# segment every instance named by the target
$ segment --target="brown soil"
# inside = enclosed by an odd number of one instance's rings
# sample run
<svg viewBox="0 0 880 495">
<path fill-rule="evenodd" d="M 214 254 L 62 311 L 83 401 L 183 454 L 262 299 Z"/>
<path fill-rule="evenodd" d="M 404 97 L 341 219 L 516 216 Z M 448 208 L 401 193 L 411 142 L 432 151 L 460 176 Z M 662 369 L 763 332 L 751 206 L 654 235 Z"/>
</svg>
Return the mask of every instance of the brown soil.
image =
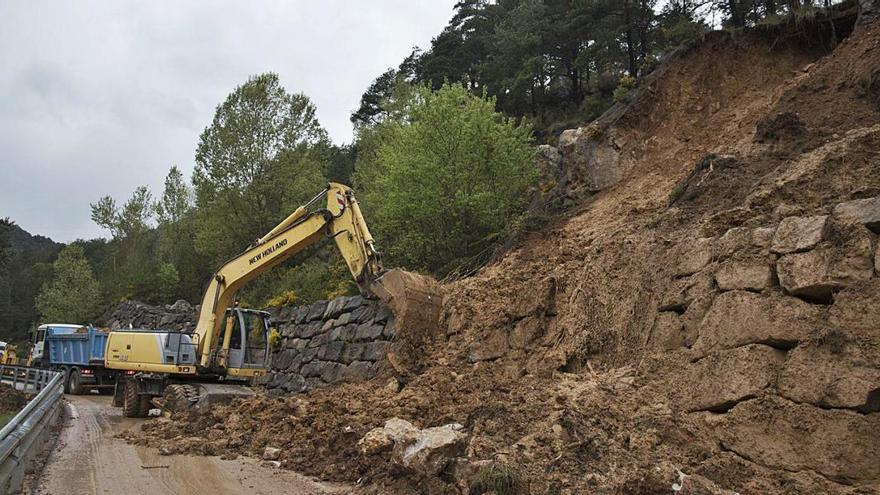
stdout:
<svg viewBox="0 0 880 495">
<path fill-rule="evenodd" d="M 0 385 L 0 415 L 3 415 L 16 413 L 26 405 L 30 399 L 31 395 L 14 389 L 7 385 Z"/>
<path fill-rule="evenodd" d="M 728 388 L 809 353 L 863 374 L 880 369 L 876 279 L 838 294 L 831 307 L 796 300 L 791 318 L 847 329 L 842 336 L 831 331 L 789 341 L 752 340 L 717 362 L 742 366 L 742 373 L 720 371 L 692 349 L 698 327 L 718 291 L 711 273 L 682 278 L 675 270 L 699 238 L 722 235 L 732 227 L 774 225 L 783 215 L 828 213 L 835 203 L 880 193 L 880 109 L 872 84 L 880 64 L 880 24 L 858 30 L 830 54 L 757 35 L 714 34 L 655 78 L 641 100 L 609 130 L 625 162 L 625 180 L 585 202 L 579 211 L 528 237 L 521 245 L 470 278 L 447 285 L 443 311 L 446 338 L 425 349 L 424 370 L 398 390 L 386 386 L 387 377 L 286 398 L 261 397 L 170 421 L 158 419 L 127 435 L 133 441 L 177 452 L 259 455 L 265 445 L 283 448 L 283 466 L 331 480 L 360 481 L 378 491 L 401 493 L 458 493 L 453 479 L 417 480 L 381 456 L 363 457 L 355 448 L 359 437 L 391 417 L 401 417 L 424 427 L 458 421 L 469 435 L 467 457 L 517 465 L 529 481 L 531 493 L 668 493 L 685 472 L 684 493 L 876 493 L 880 488 L 880 413 L 842 403 L 834 397 L 810 398 L 798 388 L 799 380 L 814 383 L 808 360 L 802 376 L 770 375 L 759 390 L 715 404 L 704 397 Z M 685 328 L 685 346 L 669 350 L 654 345 L 652 335 L 659 310 L 678 314 Z M 713 155 L 682 195 L 670 207 L 670 195 L 708 155 Z M 665 296 L 686 282 L 684 291 L 695 294 L 688 304 L 668 303 Z M 732 327 L 760 316 L 714 315 Z M 792 300 L 776 287 L 764 290 L 765 301 Z"/>
</svg>

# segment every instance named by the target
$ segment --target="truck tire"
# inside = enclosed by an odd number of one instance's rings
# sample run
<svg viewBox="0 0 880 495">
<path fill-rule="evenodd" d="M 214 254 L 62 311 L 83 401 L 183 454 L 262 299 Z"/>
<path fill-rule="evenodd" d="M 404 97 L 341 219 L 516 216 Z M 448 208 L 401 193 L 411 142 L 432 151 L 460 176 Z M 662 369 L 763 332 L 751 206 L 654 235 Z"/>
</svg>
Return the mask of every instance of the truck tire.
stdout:
<svg viewBox="0 0 880 495">
<path fill-rule="evenodd" d="M 61 371 L 63 378 L 63 391 L 66 395 L 70 393 L 69 382 L 69 369 L 65 367 L 62 367 L 60 371 Z"/>
<path fill-rule="evenodd" d="M 148 417 L 150 406 L 150 397 L 146 395 L 139 395 L 136 380 L 130 379 L 125 382 L 123 402 L 123 416 L 131 418 L 143 418 Z"/>
<path fill-rule="evenodd" d="M 71 368 L 68 372 L 68 393 L 75 395 L 81 395 L 83 392 L 80 373 L 78 368 Z"/>
</svg>

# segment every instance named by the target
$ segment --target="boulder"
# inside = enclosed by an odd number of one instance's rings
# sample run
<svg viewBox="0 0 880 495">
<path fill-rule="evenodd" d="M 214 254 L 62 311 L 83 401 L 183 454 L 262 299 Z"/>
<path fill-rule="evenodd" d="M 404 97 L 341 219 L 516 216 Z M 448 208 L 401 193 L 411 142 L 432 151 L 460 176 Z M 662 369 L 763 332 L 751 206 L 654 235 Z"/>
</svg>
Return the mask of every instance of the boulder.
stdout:
<svg viewBox="0 0 880 495">
<path fill-rule="evenodd" d="M 288 380 L 281 386 L 286 392 L 293 393 L 300 393 L 306 391 L 307 387 L 306 386 L 305 378 L 301 375 L 297 373 L 292 373 L 294 374 L 290 374 Z"/>
<path fill-rule="evenodd" d="M 338 380 L 343 381 L 363 381 L 373 378 L 376 374 L 376 370 L 375 366 L 372 362 L 364 361 L 354 361 L 350 364 L 342 368 L 339 373 Z"/>
<path fill-rule="evenodd" d="M 718 296 L 701 322 L 699 329 L 699 337 L 693 347 L 695 357 L 703 357 L 711 352 L 757 343 L 780 347 L 788 348 L 816 333 L 821 324 L 822 309 L 793 297 L 786 297 L 775 294 L 762 295 L 744 291 L 728 291 Z"/>
<path fill-rule="evenodd" d="M 880 414 L 863 414 L 842 410 L 826 410 L 805 404 L 798 404 L 776 397 L 769 396 L 739 404 L 720 418 L 716 425 L 723 450 L 729 450 L 760 465 L 792 472 L 811 470 L 835 481 L 848 483 L 880 480 Z"/>
<path fill-rule="evenodd" d="M 315 303 L 308 307 L 309 308 L 304 319 L 305 322 L 311 322 L 316 321 L 322 319 L 328 306 L 328 302 L 323 300 Z"/>
<path fill-rule="evenodd" d="M 772 242 L 776 229 L 775 227 L 760 227 L 752 230 L 752 244 L 757 247 L 762 248 L 769 248 Z"/>
<path fill-rule="evenodd" d="M 342 362 L 347 364 L 360 359 L 364 354 L 366 344 L 356 343 L 346 343 L 341 353 L 339 360 Z"/>
<path fill-rule="evenodd" d="M 806 251 L 813 248 L 823 239 L 827 224 L 828 216 L 814 216 L 812 217 L 787 217 L 781 221 L 775 233 L 771 247 L 771 252 L 778 254 L 785 254 Z"/>
<path fill-rule="evenodd" d="M 599 191 L 617 183 L 623 178 L 624 168 L 621 162 L 619 153 L 614 146 L 601 137 L 602 131 L 595 131 L 599 127 L 589 126 L 563 131 L 559 139 L 559 150 L 562 156 L 562 168 L 567 172 L 568 176 L 566 181 L 581 186 L 588 191 Z"/>
<path fill-rule="evenodd" d="M 279 459 L 282 451 L 280 448 L 269 447 L 265 447 L 262 455 L 262 459 L 269 461 L 274 461 Z"/>
<path fill-rule="evenodd" d="M 497 359 L 503 356 L 507 353 L 509 347 L 507 333 L 503 331 L 490 331 L 488 335 L 484 338 L 478 339 L 471 343 L 471 347 L 468 353 L 468 360 L 471 362 L 485 361 Z"/>
<path fill-rule="evenodd" d="M 678 389 L 675 393 L 679 407 L 689 412 L 701 410 L 724 411 L 743 400 L 760 396 L 764 390 L 775 385 L 777 373 L 785 359 L 785 352 L 760 344 L 752 344 L 734 349 L 717 352 L 705 357 L 688 368 L 687 372 L 679 376 Z"/>
<path fill-rule="evenodd" d="M 679 261 L 674 274 L 677 277 L 687 276 L 698 272 L 708 265 L 711 261 L 713 256 L 713 248 L 714 238 L 702 238 L 686 242 L 681 245 L 679 257 Z"/>
<path fill-rule="evenodd" d="M 754 250 L 753 237 L 752 229 L 741 227 L 736 227 L 730 229 L 717 240 L 715 247 L 715 254 L 717 258 L 722 259 L 736 255 L 743 252 L 750 252 Z"/>
<path fill-rule="evenodd" d="M 759 260 L 729 260 L 721 264 L 715 275 L 715 279 L 718 285 L 721 290 L 749 290 L 760 291 L 772 285 L 772 271 L 770 265 L 766 261 L 758 259 Z"/>
<path fill-rule="evenodd" d="M 791 354 L 780 374 L 778 388 L 781 395 L 796 402 L 808 403 L 825 408 L 845 408 L 858 410 L 864 412 L 876 412 L 878 404 L 872 404 L 868 396 L 880 386 L 880 357 L 862 347 L 839 331 L 831 330 L 825 337 L 809 344 L 798 346 Z"/>
<path fill-rule="evenodd" d="M 847 223 L 851 223 L 864 226 L 876 234 L 880 234 L 880 196 L 871 198 L 855 200 L 838 204 L 834 209 L 832 215 L 837 220 Z"/>
<path fill-rule="evenodd" d="M 330 361 L 339 361 L 346 343 L 339 341 L 330 341 L 319 348 L 317 355 L 318 359 Z"/>
<path fill-rule="evenodd" d="M 684 346 L 686 341 L 685 336 L 684 326 L 679 315 L 674 312 L 665 311 L 658 313 L 654 323 L 651 335 L 651 343 L 652 347 L 658 350 L 670 351 L 678 349 Z"/>
<path fill-rule="evenodd" d="M 364 345 L 363 352 L 361 359 L 369 361 L 379 361 L 385 358 L 388 350 L 388 342 L 382 341 L 375 341 L 373 342 L 369 342 Z"/>
<path fill-rule="evenodd" d="M 871 280 L 853 285 L 835 295 L 833 304 L 829 310 L 829 323 L 833 328 L 841 330 L 849 336 L 875 342 L 880 342 L 880 293 L 880 279 L 872 278 Z"/>
<path fill-rule="evenodd" d="M 781 286 L 790 294 L 810 300 L 822 301 L 829 300 L 832 294 L 855 282 L 869 279 L 873 273 L 873 267 L 870 258 L 862 258 L 850 257 L 839 259 L 829 250 L 818 250 L 805 253 L 799 253 L 785 256 L 780 259 L 777 265 L 778 274 Z"/>
<path fill-rule="evenodd" d="M 355 334 L 355 340 L 362 341 L 366 341 L 373 340 L 381 336 L 385 326 L 378 324 L 368 324 L 361 324 L 358 328 Z"/>
<path fill-rule="evenodd" d="M 463 431 L 463 426 L 456 423 L 424 429 L 419 429 L 407 421 L 397 418 L 386 421 L 385 426 L 369 431 L 358 443 L 362 452 L 369 455 L 385 452 L 391 449 L 394 462 L 407 469 L 423 476 L 433 477 L 441 473 L 451 461 L 463 453 L 467 436 Z"/>
</svg>

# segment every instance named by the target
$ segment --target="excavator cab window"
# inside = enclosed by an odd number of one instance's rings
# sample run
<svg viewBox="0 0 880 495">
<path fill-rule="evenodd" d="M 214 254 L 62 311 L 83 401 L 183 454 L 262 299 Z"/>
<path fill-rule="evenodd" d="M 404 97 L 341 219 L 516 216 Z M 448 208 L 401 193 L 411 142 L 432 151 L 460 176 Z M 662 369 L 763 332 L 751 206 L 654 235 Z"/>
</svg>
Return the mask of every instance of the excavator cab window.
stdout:
<svg viewBox="0 0 880 495">
<path fill-rule="evenodd" d="M 264 367 L 267 355 L 267 322 L 263 313 L 244 313 L 243 318 L 247 335 L 247 345 L 245 349 L 245 356 L 244 365 L 250 367 Z"/>
</svg>

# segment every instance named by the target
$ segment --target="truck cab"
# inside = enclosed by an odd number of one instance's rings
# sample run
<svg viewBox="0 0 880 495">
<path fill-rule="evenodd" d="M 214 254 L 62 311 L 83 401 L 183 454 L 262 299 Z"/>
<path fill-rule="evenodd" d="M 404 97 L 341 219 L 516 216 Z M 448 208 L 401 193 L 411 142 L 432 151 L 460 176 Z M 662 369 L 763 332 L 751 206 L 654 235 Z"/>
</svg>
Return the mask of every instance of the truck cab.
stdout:
<svg viewBox="0 0 880 495">
<path fill-rule="evenodd" d="M 48 356 L 44 357 L 46 346 L 47 333 L 59 334 L 71 334 L 76 332 L 83 325 L 67 324 L 42 324 L 32 334 L 32 346 L 30 352 L 31 367 L 47 367 L 49 363 L 47 362 Z"/>
</svg>

